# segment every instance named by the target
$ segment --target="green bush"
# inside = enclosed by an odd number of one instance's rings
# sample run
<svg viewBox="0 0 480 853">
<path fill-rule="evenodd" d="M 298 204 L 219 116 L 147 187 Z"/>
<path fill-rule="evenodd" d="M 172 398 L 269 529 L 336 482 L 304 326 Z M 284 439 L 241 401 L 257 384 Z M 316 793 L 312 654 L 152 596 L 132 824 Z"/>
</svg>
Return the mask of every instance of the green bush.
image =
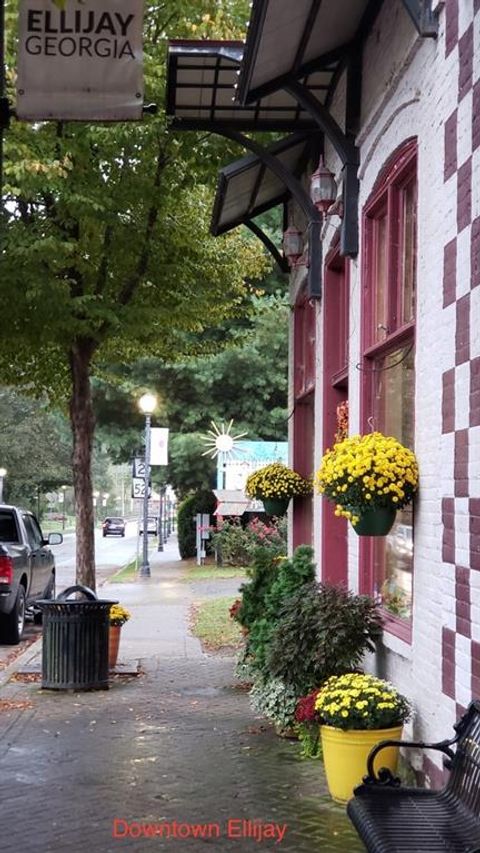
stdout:
<svg viewBox="0 0 480 853">
<path fill-rule="evenodd" d="M 267 661 L 267 655 L 274 628 L 277 622 L 283 605 L 293 593 L 315 577 L 315 566 L 313 562 L 313 549 L 308 546 L 298 546 L 291 559 L 272 558 L 264 549 L 258 549 L 255 564 L 251 571 L 251 581 L 239 589 L 243 593 L 242 604 L 237 613 L 237 620 L 249 631 L 246 646 L 245 659 L 250 661 L 256 670 L 268 679 L 271 675 Z"/>
<path fill-rule="evenodd" d="M 328 677 L 352 671 L 359 666 L 366 650 L 373 651 L 383 628 L 379 608 L 369 596 L 356 595 L 342 587 L 313 582 L 303 586 L 287 600 L 283 602 L 265 654 L 265 664 L 272 677 L 278 678 L 295 689 L 298 696 L 303 696 L 322 684 Z"/>
<path fill-rule="evenodd" d="M 258 679 L 249 694 L 252 706 L 255 711 L 263 715 L 274 723 L 280 733 L 286 733 L 295 726 L 296 695 L 292 688 L 277 679 L 262 680 Z"/>
<path fill-rule="evenodd" d="M 264 547 L 272 550 L 272 556 L 278 556 L 286 554 L 287 546 L 286 519 L 281 519 L 276 523 L 267 524 L 255 518 L 244 527 L 238 519 L 225 521 L 212 536 L 212 545 L 220 553 L 223 565 L 248 566 L 253 565 L 257 548 Z"/>
<path fill-rule="evenodd" d="M 214 494 L 209 490 L 199 490 L 192 495 L 184 499 L 179 505 L 177 517 L 177 530 L 179 551 L 181 559 L 187 559 L 196 556 L 196 517 L 197 513 L 204 513 L 210 516 L 215 511 L 216 501 Z"/>
</svg>

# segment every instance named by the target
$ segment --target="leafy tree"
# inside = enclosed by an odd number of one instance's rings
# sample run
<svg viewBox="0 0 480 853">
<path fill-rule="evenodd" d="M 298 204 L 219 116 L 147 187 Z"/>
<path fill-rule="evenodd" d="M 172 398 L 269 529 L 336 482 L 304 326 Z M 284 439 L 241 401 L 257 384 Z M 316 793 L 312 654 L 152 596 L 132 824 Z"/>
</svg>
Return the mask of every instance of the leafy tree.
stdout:
<svg viewBox="0 0 480 853">
<path fill-rule="evenodd" d="M 126 363 L 149 351 L 162 359 L 172 353 L 202 352 L 204 330 L 241 311 L 243 280 L 261 275 L 266 262 L 255 241 L 235 233 L 220 241 L 209 238 L 208 228 L 212 197 L 207 186 L 227 145 L 214 136 L 198 137 L 169 135 L 162 107 L 157 114 L 140 123 L 95 124 L 54 122 L 23 124 L 13 121 L 5 142 L 6 224 L 3 237 L 0 295 L 8 309 L 9 327 L 0 348 L 0 375 L 1 381 L 67 401 L 73 437 L 73 472 L 77 517 L 77 577 L 80 582 L 95 586 L 91 460 L 95 425 L 90 379 L 104 362 Z M 204 0 L 201 11 L 194 0 L 166 0 L 161 4 L 146 3 L 144 40 L 146 99 L 164 103 L 165 36 L 236 36 L 247 17 L 244 0 Z M 15 32 L 18 1 L 7 6 L 7 84 L 13 87 Z"/>
<path fill-rule="evenodd" d="M 7 388 L 0 388 L 0 455 L 1 465 L 7 469 L 8 475 L 5 480 L 4 499 L 14 503 L 20 503 L 32 509 L 36 507 L 39 494 L 71 482 L 71 437 L 64 418 L 49 411 L 45 404 L 22 396 Z"/>
</svg>

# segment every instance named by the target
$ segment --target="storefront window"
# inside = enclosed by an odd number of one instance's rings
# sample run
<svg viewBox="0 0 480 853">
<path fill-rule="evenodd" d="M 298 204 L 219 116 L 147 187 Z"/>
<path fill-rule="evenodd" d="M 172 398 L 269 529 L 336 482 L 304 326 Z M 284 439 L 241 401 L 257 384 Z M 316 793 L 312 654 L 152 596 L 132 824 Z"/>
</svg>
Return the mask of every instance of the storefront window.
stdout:
<svg viewBox="0 0 480 853">
<path fill-rule="evenodd" d="M 387 435 L 392 435 L 408 447 L 413 448 L 414 438 L 414 358 L 413 343 L 374 360 L 374 421 L 376 429 Z M 380 598 L 385 609 L 394 615 L 403 618 L 410 618 L 411 612 L 413 577 L 413 514 L 411 504 L 397 513 L 395 523 L 389 535 L 375 540 L 373 551 L 375 585 L 374 594 Z"/>
<path fill-rule="evenodd" d="M 416 259 L 416 209 L 417 205 L 416 140 L 409 140 L 393 157 L 381 176 L 364 211 L 365 245 L 363 275 L 363 375 L 362 394 L 364 430 L 373 429 L 395 437 L 409 448 L 414 449 L 414 397 L 415 393 L 414 342 Z M 395 524 L 387 537 L 372 538 L 361 547 L 362 588 L 380 599 L 385 610 L 392 618 L 389 626 L 401 636 L 408 634 L 408 623 L 412 609 L 414 551 L 413 510 L 411 506 L 397 512 Z"/>
</svg>

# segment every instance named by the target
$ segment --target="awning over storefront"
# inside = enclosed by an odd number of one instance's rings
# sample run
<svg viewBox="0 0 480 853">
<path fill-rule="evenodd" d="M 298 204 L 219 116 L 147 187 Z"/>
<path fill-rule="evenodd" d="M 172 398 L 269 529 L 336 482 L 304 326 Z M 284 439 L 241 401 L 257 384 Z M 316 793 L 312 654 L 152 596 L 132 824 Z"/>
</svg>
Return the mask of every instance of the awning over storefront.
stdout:
<svg viewBox="0 0 480 853">
<path fill-rule="evenodd" d="M 213 132 L 226 126 L 239 130 L 278 131 L 290 132 L 316 128 L 315 122 L 291 94 L 280 91 L 261 99 L 248 107 L 241 107 L 235 103 L 235 89 L 244 48 L 243 42 L 170 41 L 168 49 L 167 86 L 167 116 L 171 118 L 173 128 L 184 129 L 207 129 Z M 325 102 L 333 72 L 320 71 L 309 74 L 307 80 L 309 86 L 321 103 Z"/>
<path fill-rule="evenodd" d="M 254 0 L 244 56 L 242 60 L 238 91 L 239 103 L 246 104 L 254 102 L 284 87 L 287 81 L 293 79 L 303 82 L 303 78 L 314 73 L 322 72 L 330 77 L 331 89 L 335 86 L 338 71 L 356 44 L 361 43 L 370 28 L 384 0 Z M 403 4 L 421 35 L 435 36 L 437 28 L 436 17 L 432 14 L 430 0 L 403 0 Z"/>
<path fill-rule="evenodd" d="M 258 0 L 253 4 L 252 13 L 239 81 L 239 102 L 249 103 L 283 87 L 285 80 L 291 77 L 298 79 L 323 69 L 323 73 L 329 75 L 330 84 L 334 83 L 333 77 L 351 42 L 357 34 L 367 11 L 381 4 L 367 0 L 294 0 Z"/>
<path fill-rule="evenodd" d="M 288 200 L 289 194 L 286 186 L 278 176 L 268 169 L 258 156 L 249 155 L 234 162 L 220 171 L 212 217 L 211 232 L 216 236 L 224 233 L 242 224 L 250 224 L 250 220 L 262 213 Z M 268 149 L 290 172 L 298 177 L 302 174 L 312 153 L 312 149 L 319 140 L 320 134 L 307 135 L 303 134 L 295 134 L 275 144 Z"/>
<path fill-rule="evenodd" d="M 247 511 L 252 511 L 257 508 L 259 502 L 253 502 L 240 491 L 238 490 L 215 489 L 213 491 L 218 503 L 214 515 L 217 516 L 234 516 L 238 517 L 243 515 Z"/>
</svg>

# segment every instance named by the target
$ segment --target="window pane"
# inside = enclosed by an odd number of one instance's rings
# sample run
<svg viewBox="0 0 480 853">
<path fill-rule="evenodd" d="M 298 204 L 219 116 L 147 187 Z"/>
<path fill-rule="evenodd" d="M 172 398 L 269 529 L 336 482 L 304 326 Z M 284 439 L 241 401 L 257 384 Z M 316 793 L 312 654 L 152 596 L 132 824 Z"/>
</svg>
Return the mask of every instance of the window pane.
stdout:
<svg viewBox="0 0 480 853">
<path fill-rule="evenodd" d="M 373 283 L 374 297 L 374 312 L 373 319 L 374 325 L 372 337 L 373 342 L 383 341 L 388 331 L 388 290 L 387 286 L 388 282 L 387 227 L 387 219 L 385 215 L 374 220 L 374 279 Z"/>
<path fill-rule="evenodd" d="M 375 429 L 387 435 L 392 435 L 408 447 L 413 448 L 414 438 L 414 346 L 410 344 L 376 360 L 374 378 L 374 421 Z M 413 514 L 411 505 L 397 512 L 396 521 L 389 535 L 375 540 L 374 549 L 375 577 L 375 593 L 381 598 L 384 608 L 398 617 L 409 618 L 411 614 L 413 559 Z"/>
<path fill-rule="evenodd" d="M 402 237 L 401 243 L 402 249 L 402 280 L 401 284 L 403 296 L 402 301 L 402 316 L 403 322 L 409 322 L 414 319 L 415 301 L 416 257 L 416 182 L 412 182 L 403 189 L 403 208 Z"/>
</svg>

